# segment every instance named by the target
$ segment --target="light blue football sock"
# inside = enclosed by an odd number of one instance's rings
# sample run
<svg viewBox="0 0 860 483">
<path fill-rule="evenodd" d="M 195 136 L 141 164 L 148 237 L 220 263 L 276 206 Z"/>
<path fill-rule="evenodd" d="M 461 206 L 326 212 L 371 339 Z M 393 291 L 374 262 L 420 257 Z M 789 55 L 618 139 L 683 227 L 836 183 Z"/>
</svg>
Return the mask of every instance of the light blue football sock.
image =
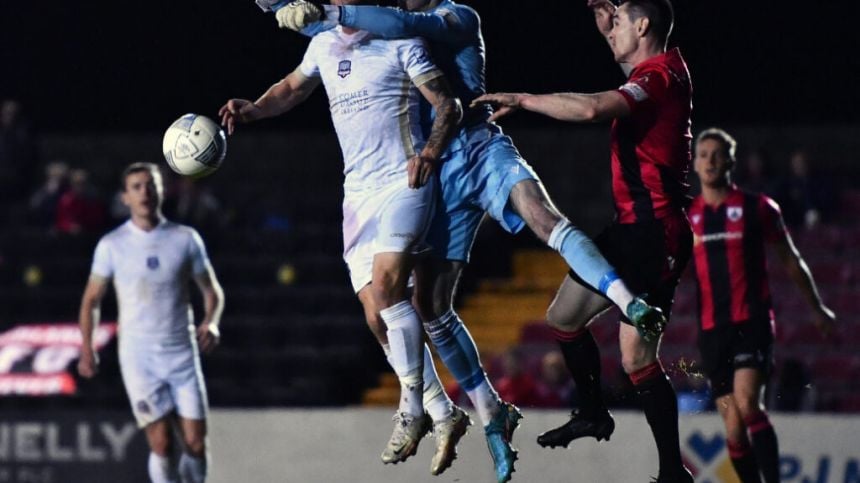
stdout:
<svg viewBox="0 0 860 483">
<path fill-rule="evenodd" d="M 486 375 L 481 364 L 477 349 L 470 334 L 456 313 L 452 309 L 439 318 L 423 325 L 443 362 L 456 379 L 463 390 L 468 391 L 476 388 L 486 379 Z"/>
<path fill-rule="evenodd" d="M 548 245 L 560 253 L 572 270 L 587 283 L 605 295 L 610 285 L 619 278 L 614 269 L 603 256 L 593 241 L 580 230 L 576 228 L 566 219 L 562 219 L 553 229 L 549 238 Z"/>
</svg>

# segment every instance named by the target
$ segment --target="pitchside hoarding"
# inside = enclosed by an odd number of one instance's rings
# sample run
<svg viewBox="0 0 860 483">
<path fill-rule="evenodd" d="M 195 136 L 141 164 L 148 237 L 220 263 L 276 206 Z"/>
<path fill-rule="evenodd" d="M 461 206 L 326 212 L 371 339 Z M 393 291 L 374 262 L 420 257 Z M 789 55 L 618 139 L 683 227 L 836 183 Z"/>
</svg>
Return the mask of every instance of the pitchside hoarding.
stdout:
<svg viewBox="0 0 860 483">
<path fill-rule="evenodd" d="M 771 417 L 779 439 L 781 481 L 787 483 L 860 483 L 860 419 L 855 415 L 829 416 L 821 415 L 796 415 L 778 414 Z M 714 416 L 687 416 L 681 418 L 681 432 L 682 452 L 686 462 L 696 472 L 696 481 L 700 483 L 738 483 L 725 446 L 725 432 L 719 417 Z"/>
<path fill-rule="evenodd" d="M 22 324 L 0 334 L 0 396 L 41 396 L 72 395 L 77 391 L 74 377 L 68 372 L 80 355 L 82 337 L 77 323 Z M 93 343 L 99 351 L 115 337 L 117 328 L 116 323 L 105 323 L 99 325 L 94 334 Z"/>
<path fill-rule="evenodd" d="M 139 431 L 129 411 L 32 409 L 27 407 L 28 397 L 59 396 L 71 396 L 77 392 L 76 382 L 72 372 L 80 353 L 82 339 L 77 323 L 43 323 L 17 326 L 0 334 L 0 397 L 15 397 L 15 410 L 0 410 L 0 483 L 147 483 L 146 470 L 148 451 L 143 433 Z M 103 323 L 94 332 L 94 344 L 100 351 L 116 336 L 116 323 Z M 35 405 L 41 409 L 47 405 Z"/>
<path fill-rule="evenodd" d="M 144 483 L 149 481 L 146 475 L 146 464 L 149 452 L 143 433 L 139 430 L 128 412 L 114 411 L 15 411 L 0 413 L 0 483 Z"/>
</svg>

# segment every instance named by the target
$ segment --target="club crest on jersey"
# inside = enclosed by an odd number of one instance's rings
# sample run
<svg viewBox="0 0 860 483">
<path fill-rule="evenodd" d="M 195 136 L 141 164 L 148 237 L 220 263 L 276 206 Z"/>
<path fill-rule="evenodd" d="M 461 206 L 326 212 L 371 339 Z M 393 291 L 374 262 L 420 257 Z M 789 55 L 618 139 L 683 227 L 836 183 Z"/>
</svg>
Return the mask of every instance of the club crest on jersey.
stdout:
<svg viewBox="0 0 860 483">
<path fill-rule="evenodd" d="M 351 60 L 344 60 L 339 62 L 338 67 L 338 75 L 342 78 L 344 78 L 351 74 Z"/>
<path fill-rule="evenodd" d="M 157 256 L 149 256 L 151 257 L 147 257 L 146 263 L 148 268 L 151 270 L 155 270 L 161 265 Z"/>
<path fill-rule="evenodd" d="M 693 224 L 699 224 L 701 220 L 702 216 L 698 214 L 694 214 L 693 216 L 692 214 L 691 220 Z"/>
<path fill-rule="evenodd" d="M 727 211 L 727 215 L 730 221 L 737 222 L 743 215 L 743 207 L 733 206 L 732 207 L 728 207 Z"/>
</svg>

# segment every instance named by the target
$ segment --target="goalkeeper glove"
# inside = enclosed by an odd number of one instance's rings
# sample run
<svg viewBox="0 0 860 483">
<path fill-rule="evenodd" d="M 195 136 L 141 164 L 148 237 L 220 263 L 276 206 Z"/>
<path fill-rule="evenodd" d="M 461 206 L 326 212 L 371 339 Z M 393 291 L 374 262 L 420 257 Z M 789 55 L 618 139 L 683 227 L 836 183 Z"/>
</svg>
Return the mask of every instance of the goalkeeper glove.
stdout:
<svg viewBox="0 0 860 483">
<path fill-rule="evenodd" d="M 299 0 L 295 0 L 276 10 L 276 16 L 278 23 L 281 28 L 286 28 L 298 32 L 304 32 L 312 24 L 319 22 L 321 25 L 317 28 L 309 29 L 317 32 L 330 29 L 337 25 L 341 17 L 341 7 L 330 5 L 325 5 L 315 1 Z"/>
</svg>

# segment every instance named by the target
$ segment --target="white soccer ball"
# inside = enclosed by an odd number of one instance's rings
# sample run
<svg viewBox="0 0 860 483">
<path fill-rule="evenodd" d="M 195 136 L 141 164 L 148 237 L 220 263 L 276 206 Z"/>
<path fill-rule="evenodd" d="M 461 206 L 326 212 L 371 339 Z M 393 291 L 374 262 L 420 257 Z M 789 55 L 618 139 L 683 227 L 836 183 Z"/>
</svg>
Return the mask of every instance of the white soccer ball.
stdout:
<svg viewBox="0 0 860 483">
<path fill-rule="evenodd" d="M 163 153 L 168 164 L 173 171 L 186 176 L 197 177 L 207 176 L 219 168 L 226 154 L 226 137 L 224 132 L 218 124 L 205 116 L 190 113 L 184 115 L 175 121 L 166 131 L 163 138 Z"/>
</svg>

